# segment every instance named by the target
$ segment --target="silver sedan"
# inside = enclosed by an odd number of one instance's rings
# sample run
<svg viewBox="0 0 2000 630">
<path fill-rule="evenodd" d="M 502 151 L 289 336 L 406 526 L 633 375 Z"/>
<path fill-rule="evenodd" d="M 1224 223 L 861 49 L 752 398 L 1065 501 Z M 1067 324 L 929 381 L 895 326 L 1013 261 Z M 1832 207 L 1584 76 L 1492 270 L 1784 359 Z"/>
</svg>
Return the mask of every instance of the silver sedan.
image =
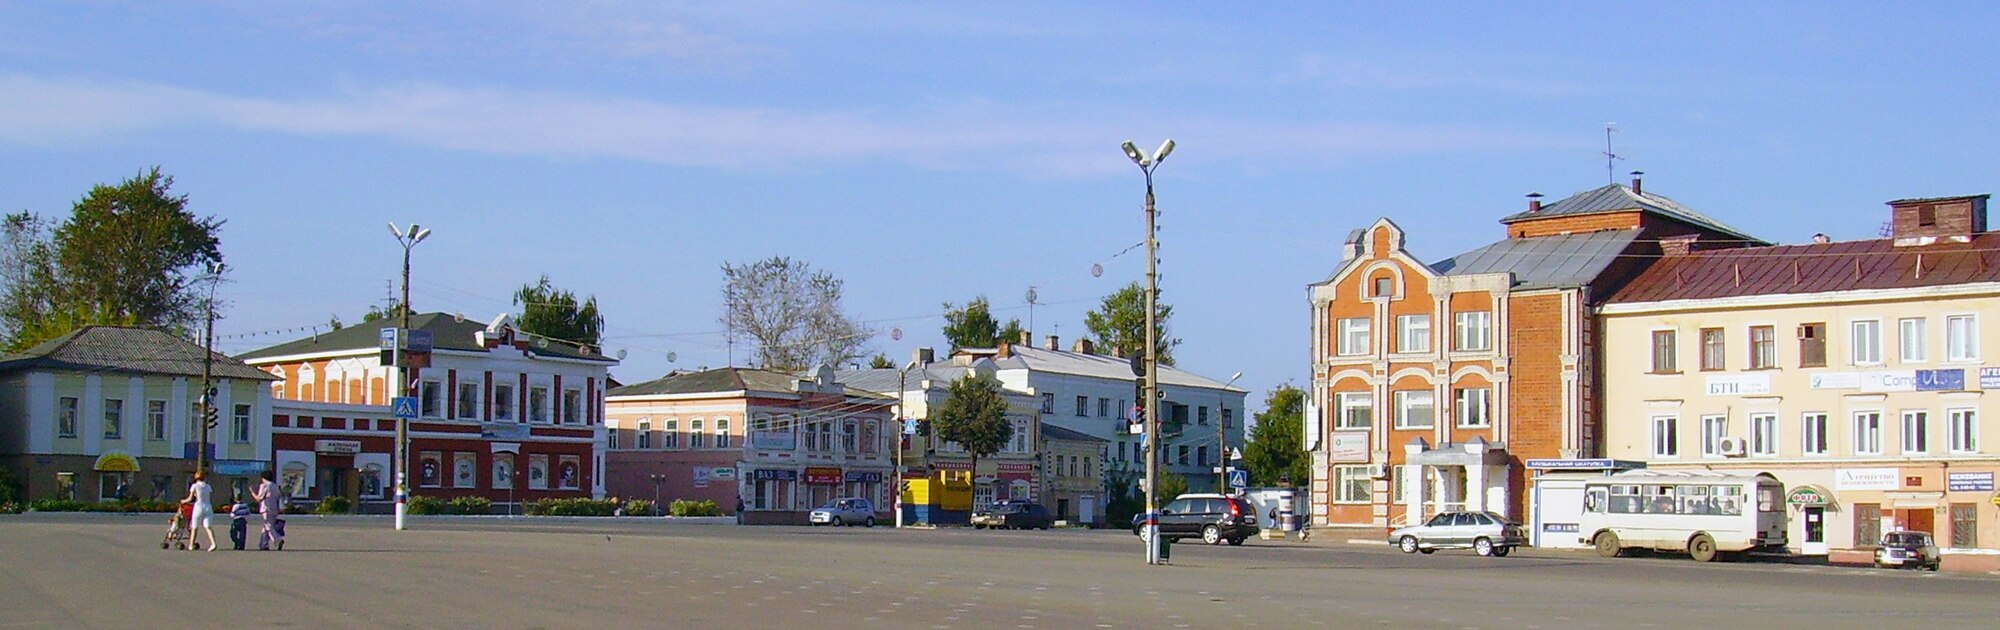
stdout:
<svg viewBox="0 0 2000 630">
<path fill-rule="evenodd" d="M 1432 553 L 1439 549 L 1470 548 L 1481 556 L 1504 557 L 1515 547 L 1527 544 L 1525 534 L 1519 525 L 1496 513 L 1483 512 L 1450 512 L 1440 513 L 1425 523 L 1396 529 L 1389 534 L 1388 541 L 1405 553 Z"/>
</svg>

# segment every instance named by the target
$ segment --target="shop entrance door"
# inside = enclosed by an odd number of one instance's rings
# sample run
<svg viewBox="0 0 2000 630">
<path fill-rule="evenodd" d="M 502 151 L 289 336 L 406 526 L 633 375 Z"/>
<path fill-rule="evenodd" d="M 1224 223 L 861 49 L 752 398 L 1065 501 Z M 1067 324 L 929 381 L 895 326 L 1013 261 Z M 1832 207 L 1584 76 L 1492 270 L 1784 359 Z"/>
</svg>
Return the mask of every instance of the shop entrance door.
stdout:
<svg viewBox="0 0 2000 630">
<path fill-rule="evenodd" d="M 317 487 L 318 495 L 322 500 L 329 497 L 340 496 L 345 497 L 352 501 L 353 493 L 349 486 L 354 474 L 352 468 L 332 467 L 320 467 Z"/>
<path fill-rule="evenodd" d="M 1897 527 L 1901 529 L 1910 531 L 1935 532 L 1935 512 L 1932 508 L 1898 509 Z"/>
<path fill-rule="evenodd" d="M 1825 555 L 1829 553 L 1825 538 L 1825 528 L 1824 507 L 1804 507 L 1803 511 L 1804 537 L 1800 550 L 1803 555 Z"/>
</svg>

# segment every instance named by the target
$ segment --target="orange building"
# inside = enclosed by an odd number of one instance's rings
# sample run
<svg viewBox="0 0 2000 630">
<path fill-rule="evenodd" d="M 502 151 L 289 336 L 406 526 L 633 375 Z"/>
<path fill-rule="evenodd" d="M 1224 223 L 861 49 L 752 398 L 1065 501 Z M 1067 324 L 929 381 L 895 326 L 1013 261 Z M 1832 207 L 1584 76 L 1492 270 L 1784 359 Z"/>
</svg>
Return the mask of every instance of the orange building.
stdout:
<svg viewBox="0 0 2000 630">
<path fill-rule="evenodd" d="M 1526 211 L 1503 218 L 1505 239 L 1430 265 L 1407 252 L 1403 230 L 1385 217 L 1347 237 L 1341 263 L 1325 280 L 1309 285 L 1312 308 L 1313 395 L 1307 412 L 1306 445 L 1313 459 L 1312 522 L 1321 526 L 1392 527 L 1455 509 L 1489 510 L 1523 521 L 1527 514 L 1528 459 L 1591 459 L 1601 455 L 1601 336 L 1594 323 L 1596 307 L 1659 256 L 1662 248 L 1730 247 L 1765 243 L 1660 196 L 1643 192 L 1636 178 L 1630 187 L 1611 183 L 1544 207 L 1534 194 Z"/>
</svg>

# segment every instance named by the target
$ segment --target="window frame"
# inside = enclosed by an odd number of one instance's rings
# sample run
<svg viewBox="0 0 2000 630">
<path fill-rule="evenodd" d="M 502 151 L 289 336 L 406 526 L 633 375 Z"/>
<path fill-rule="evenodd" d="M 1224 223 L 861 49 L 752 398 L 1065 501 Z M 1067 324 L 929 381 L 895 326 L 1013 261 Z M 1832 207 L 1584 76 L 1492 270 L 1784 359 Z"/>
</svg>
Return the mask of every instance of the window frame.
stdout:
<svg viewBox="0 0 2000 630">
<path fill-rule="evenodd" d="M 511 383 L 500 382 L 496 380 L 493 385 L 493 390 L 491 409 L 491 416 L 493 421 L 517 421 L 518 414 L 515 408 L 515 385 Z"/>
<path fill-rule="evenodd" d="M 1973 407 L 1946 408 L 1946 417 L 1948 433 L 1948 452 L 1955 454 L 1975 454 L 1979 452 L 1979 428 L 1978 409 Z"/>
<path fill-rule="evenodd" d="M 1929 441 L 1929 409 L 1904 409 L 1899 412 L 1900 437 L 1899 442 L 1900 454 L 1930 454 Z"/>
<path fill-rule="evenodd" d="M 146 441 L 162 442 L 168 440 L 168 417 L 169 401 L 162 399 L 147 399 L 146 404 L 147 428 Z"/>
<path fill-rule="evenodd" d="M 582 390 L 578 388 L 563 388 L 562 393 L 562 402 L 563 406 L 560 420 L 562 425 L 584 425 L 588 424 L 584 408 L 584 400 Z"/>
<path fill-rule="evenodd" d="M 1453 343 L 1453 350 L 1463 352 L 1477 352 L 1488 351 L 1492 348 L 1490 332 L 1491 328 L 1490 311 L 1464 311 L 1454 313 L 1455 333 Z"/>
<path fill-rule="evenodd" d="M 1649 417 L 1649 424 L 1651 428 L 1651 456 L 1657 458 L 1679 458 L 1678 439 L 1678 415 L 1661 414 Z"/>
<path fill-rule="evenodd" d="M 56 430 L 58 438 L 77 438 L 80 424 L 80 397 L 58 397 Z"/>
<path fill-rule="evenodd" d="M 1814 412 L 1801 412 L 1801 454 L 1808 456 L 1824 456 L 1830 452 L 1829 430 L 1830 426 L 1830 414 L 1826 412 Z"/>
<path fill-rule="evenodd" d="M 1043 392 L 1042 397 L 1041 414 L 1054 414 L 1054 400 L 1055 394 L 1052 392 Z"/>
<path fill-rule="evenodd" d="M 1372 479 L 1370 465 L 1339 465 L 1333 467 L 1333 495 L 1330 502 L 1337 504 L 1370 504 Z"/>
<path fill-rule="evenodd" d="M 1345 357 L 1364 356 L 1372 353 L 1372 323 L 1369 317 L 1337 319 L 1336 355 Z"/>
<path fill-rule="evenodd" d="M 1752 456 L 1772 457 L 1778 455 L 1781 436 L 1777 412 L 1755 412 L 1747 415 L 1750 433 L 1748 453 Z"/>
<path fill-rule="evenodd" d="M 551 387 L 546 385 L 530 385 L 528 393 L 529 401 L 528 400 L 527 419 L 530 424 L 548 424 L 552 423 L 551 405 L 553 400 L 550 395 Z"/>
<path fill-rule="evenodd" d="M 436 379 L 420 379 L 417 385 L 417 393 L 419 412 L 419 416 L 424 419 L 444 419 L 448 413 L 443 391 L 444 383 Z"/>
<path fill-rule="evenodd" d="M 1335 429 L 1372 429 L 1374 416 L 1373 411 L 1373 391 L 1364 392 L 1336 392 L 1336 405 L 1337 415 L 1335 421 Z M 1350 412 L 1358 411 L 1363 415 L 1362 422 L 1358 425 L 1351 422 Z M 1359 399 L 1359 404 L 1351 404 L 1355 399 Z"/>
<path fill-rule="evenodd" d="M 687 435 L 688 439 L 687 450 L 706 450 L 705 418 L 693 418 L 689 420 L 689 427 Z"/>
<path fill-rule="evenodd" d="M 1075 407 L 1076 411 L 1075 415 L 1079 417 L 1088 417 L 1088 410 L 1090 397 L 1085 395 L 1079 395 L 1075 397 L 1076 405 Z"/>
<path fill-rule="evenodd" d="M 254 407 L 248 403 L 235 403 L 232 408 L 231 441 L 236 444 L 246 444 L 251 442 L 254 436 L 252 419 L 254 414 Z"/>
<path fill-rule="evenodd" d="M 1432 429 L 1437 425 L 1435 392 L 1428 389 L 1423 390 L 1404 390 L 1392 392 L 1392 398 L 1395 403 L 1396 415 L 1394 419 L 1394 428 L 1398 430 L 1415 430 Z M 1420 395 L 1429 401 L 1427 406 L 1429 418 L 1423 425 L 1413 424 L 1408 421 L 1411 410 L 1416 407 L 1411 402 Z"/>
<path fill-rule="evenodd" d="M 1881 320 L 1877 319 L 1850 320 L 1850 333 L 1848 342 L 1850 353 L 1850 363 L 1857 366 L 1874 366 L 1883 365 Z M 1869 329 L 1864 335 L 1863 328 Z"/>
<path fill-rule="evenodd" d="M 1700 328 L 1698 332 L 1698 338 L 1700 371 L 1723 371 L 1727 369 L 1726 352 L 1726 331 L 1721 328 Z"/>
<path fill-rule="evenodd" d="M 1397 342 L 1397 351 L 1401 353 L 1426 353 L 1431 351 L 1432 326 L 1430 314 L 1413 314 L 1396 316 Z"/>
<path fill-rule="evenodd" d="M 1492 424 L 1492 389 L 1488 387 L 1453 388 L 1455 426 L 1459 428 L 1490 428 Z M 1476 401 L 1468 400 L 1468 394 L 1475 394 Z M 1474 410 L 1477 417 L 1471 417 Z"/>
<path fill-rule="evenodd" d="M 720 449 L 726 449 L 731 448 L 730 422 L 728 417 L 719 417 L 715 419 L 715 424 L 713 440 L 713 448 Z"/>
<path fill-rule="evenodd" d="M 102 439 L 111 440 L 123 440 L 124 412 L 124 400 L 117 398 L 104 398 L 102 402 L 101 414 L 103 419 L 101 427 L 102 431 Z"/>
<path fill-rule="evenodd" d="M 1749 327 L 1749 362 L 1748 369 L 1755 370 L 1774 369 L 1778 367 L 1778 360 L 1776 354 L 1775 325 L 1756 325 Z"/>
<path fill-rule="evenodd" d="M 670 417 L 662 420 L 660 443 L 660 450 L 680 450 L 678 419 Z"/>
<path fill-rule="evenodd" d="M 1799 324 L 1796 332 L 1799 343 L 1799 367 L 1826 367 L 1826 332 L 1827 328 L 1825 322 L 1807 322 Z"/>
<path fill-rule="evenodd" d="M 1899 363 L 1918 364 L 1927 363 L 1927 320 L 1923 317 L 1898 318 Z"/>
<path fill-rule="evenodd" d="M 653 442 L 651 422 L 649 418 L 641 418 L 635 422 L 635 436 L 633 448 L 641 450 L 651 450 Z"/>
<path fill-rule="evenodd" d="M 1677 329 L 1655 329 L 1650 331 L 1650 346 L 1651 358 L 1650 362 L 1651 374 L 1679 374 L 1677 355 Z"/>
<path fill-rule="evenodd" d="M 1728 422 L 1729 416 L 1725 414 L 1705 414 L 1700 417 L 1702 435 L 1701 446 L 1701 453 L 1703 457 L 1723 457 L 1721 444 L 1728 436 Z"/>
<path fill-rule="evenodd" d="M 455 405 L 452 420 L 482 420 L 481 412 L 483 406 L 481 381 L 458 381 L 456 385 L 453 401 Z"/>
<path fill-rule="evenodd" d="M 1979 341 L 1978 315 L 1974 314 L 1955 314 L 1946 316 L 1946 360 L 1950 362 L 1977 362 L 1981 360 Z M 1963 344 L 1959 341 L 1963 336 Z"/>
<path fill-rule="evenodd" d="M 1854 455 L 1883 455 L 1882 440 L 1882 412 L 1878 410 L 1854 410 L 1850 415 L 1852 432 L 1851 449 Z M 1863 418 L 1870 418 L 1873 424 L 1864 428 Z"/>
</svg>

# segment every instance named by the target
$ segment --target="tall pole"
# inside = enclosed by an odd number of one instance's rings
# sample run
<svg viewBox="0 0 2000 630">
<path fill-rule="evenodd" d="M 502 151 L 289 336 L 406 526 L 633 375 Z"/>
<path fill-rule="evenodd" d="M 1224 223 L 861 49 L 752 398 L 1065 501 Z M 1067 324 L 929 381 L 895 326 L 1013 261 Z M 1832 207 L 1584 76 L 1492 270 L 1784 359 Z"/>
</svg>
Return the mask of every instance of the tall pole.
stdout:
<svg viewBox="0 0 2000 630">
<path fill-rule="evenodd" d="M 906 388 L 907 372 L 910 367 L 916 365 L 914 361 L 899 371 L 899 384 L 897 392 L 897 402 L 896 423 L 897 437 L 894 484 L 892 488 L 894 495 L 892 506 L 894 510 L 894 528 L 904 528 L 904 517 L 902 507 L 902 498 L 904 481 L 904 453 L 905 449 L 904 438 L 906 430 Z"/>
<path fill-rule="evenodd" d="M 1153 156 L 1145 156 L 1129 140 L 1122 145 L 1124 152 L 1144 173 L 1146 182 L 1145 201 L 1147 265 L 1147 284 L 1145 298 L 1145 369 L 1142 408 L 1145 414 L 1146 449 L 1145 514 L 1153 515 L 1158 506 L 1157 495 L 1159 454 L 1162 449 L 1159 433 L 1159 397 L 1157 391 L 1158 362 L 1157 349 L 1157 240 L 1153 172 L 1174 148 L 1174 142 L 1168 138 Z M 1147 563 L 1161 564 L 1161 542 L 1155 515 L 1148 518 L 1146 525 Z"/>
<path fill-rule="evenodd" d="M 407 455 L 409 418 L 398 418 L 396 424 L 395 455 L 396 493 L 394 511 L 395 530 L 405 530 L 409 487 L 407 483 L 408 461 Z M 414 245 L 414 238 L 403 241 L 404 253 L 402 271 L 401 311 L 397 342 L 399 346 L 406 346 L 409 332 L 410 306 L 409 288 L 411 271 L 411 250 Z M 408 398 L 411 394 L 411 372 L 406 365 L 407 360 L 400 347 L 394 354 L 396 358 L 400 396 Z M 413 223 L 410 236 L 414 237 L 417 228 Z"/>
<path fill-rule="evenodd" d="M 1218 494 L 1228 494 L 1229 451 L 1227 433 L 1228 414 L 1226 404 L 1227 388 L 1241 378 L 1242 374 L 1239 370 L 1225 385 L 1223 390 L 1218 397 L 1218 466 Z"/>
<path fill-rule="evenodd" d="M 213 383 L 214 304 L 216 287 L 225 266 L 218 262 L 209 266 L 211 290 L 205 304 L 204 353 L 200 396 L 201 410 L 199 424 L 200 442 L 197 447 L 195 474 L 204 474 L 208 466 L 208 452 L 212 439 L 212 419 L 219 417 L 215 399 L 216 393 Z"/>
</svg>

